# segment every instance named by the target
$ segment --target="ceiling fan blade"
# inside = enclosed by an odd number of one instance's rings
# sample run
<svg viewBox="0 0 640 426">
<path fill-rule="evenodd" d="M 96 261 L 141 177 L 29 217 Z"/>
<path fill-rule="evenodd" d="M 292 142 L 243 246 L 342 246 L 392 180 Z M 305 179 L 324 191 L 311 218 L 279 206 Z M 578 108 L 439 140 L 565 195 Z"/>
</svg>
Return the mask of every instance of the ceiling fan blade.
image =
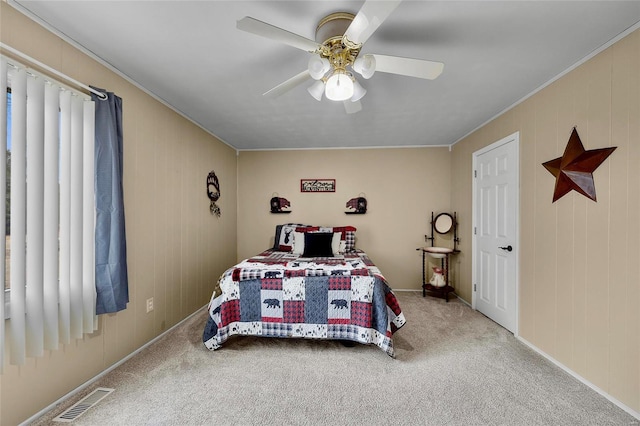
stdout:
<svg viewBox="0 0 640 426">
<path fill-rule="evenodd" d="M 439 76 L 442 72 L 444 67 L 444 63 L 417 59 L 374 54 L 375 60 L 375 72 L 384 72 L 433 80 Z"/>
<path fill-rule="evenodd" d="M 308 70 L 301 71 L 302 72 L 287 80 L 275 87 L 264 93 L 263 96 L 274 98 L 278 97 L 297 86 L 312 78 L 311 77 Z"/>
<path fill-rule="evenodd" d="M 343 102 L 344 106 L 347 114 L 351 114 L 356 113 L 362 110 L 362 105 L 360 101 L 356 101 L 352 102 L 352 101 L 348 99 L 344 101 Z"/>
<path fill-rule="evenodd" d="M 314 52 L 319 48 L 319 44 L 314 41 L 264 22 L 247 16 L 237 21 L 237 28 L 241 30 L 274 40 L 305 51 Z"/>
<path fill-rule="evenodd" d="M 392 13 L 402 0 L 385 1 L 371 0 L 367 0 L 363 5 L 347 29 L 344 36 L 351 42 L 355 44 L 364 44 L 373 33 L 391 13 Z"/>
</svg>

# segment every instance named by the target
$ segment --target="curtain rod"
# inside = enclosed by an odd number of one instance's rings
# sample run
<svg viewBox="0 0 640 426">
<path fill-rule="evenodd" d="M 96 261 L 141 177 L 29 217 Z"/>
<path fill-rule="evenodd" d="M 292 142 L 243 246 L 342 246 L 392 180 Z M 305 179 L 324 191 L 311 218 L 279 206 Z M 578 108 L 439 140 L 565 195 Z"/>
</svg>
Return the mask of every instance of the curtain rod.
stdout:
<svg viewBox="0 0 640 426">
<path fill-rule="evenodd" d="M 105 100 L 107 99 L 107 95 L 104 93 L 90 87 L 60 72 L 37 60 L 25 54 L 20 51 L 0 42 L 0 48 L 5 50 L 13 54 L 50 73 L 88 91 L 97 95 L 100 99 Z"/>
</svg>

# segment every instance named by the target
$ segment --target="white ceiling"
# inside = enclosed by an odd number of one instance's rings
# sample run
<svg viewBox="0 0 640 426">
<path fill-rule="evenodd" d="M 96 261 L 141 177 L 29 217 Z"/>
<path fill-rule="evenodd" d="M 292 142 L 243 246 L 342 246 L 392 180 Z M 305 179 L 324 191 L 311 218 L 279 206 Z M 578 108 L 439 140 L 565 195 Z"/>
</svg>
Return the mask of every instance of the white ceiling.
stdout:
<svg viewBox="0 0 640 426">
<path fill-rule="evenodd" d="M 265 149 L 450 145 L 569 68 L 640 21 L 640 1 L 404 1 L 363 46 L 361 53 L 375 53 L 445 62 L 444 73 L 434 81 L 377 72 L 370 80 L 358 79 L 368 91 L 357 114 L 346 114 L 343 105 L 324 99 L 319 103 L 306 92 L 306 83 L 275 99 L 264 98 L 261 94 L 307 68 L 309 53 L 236 29 L 236 21 L 247 15 L 314 40 L 317 22 L 331 12 L 342 11 L 357 13 L 364 1 L 49 1 L 9 0 L 11 4 L 44 22 L 47 26 L 86 49 L 236 149 Z"/>
</svg>

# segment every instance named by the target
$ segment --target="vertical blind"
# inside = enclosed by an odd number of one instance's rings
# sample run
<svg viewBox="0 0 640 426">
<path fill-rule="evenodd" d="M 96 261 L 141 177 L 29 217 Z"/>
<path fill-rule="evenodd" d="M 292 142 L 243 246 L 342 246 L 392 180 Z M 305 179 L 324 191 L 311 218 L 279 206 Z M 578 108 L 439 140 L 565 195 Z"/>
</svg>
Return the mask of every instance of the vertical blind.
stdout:
<svg viewBox="0 0 640 426">
<path fill-rule="evenodd" d="M 0 136 L 8 149 L 1 150 L 0 190 L 6 203 L 10 203 L 10 237 L 4 240 L 10 242 L 10 258 L 8 275 L 5 270 L 5 262 L 0 262 L 2 282 L 9 276 L 10 310 L 10 335 L 5 339 L 4 321 L 0 321 L 0 358 L 5 353 L 4 344 L 9 344 L 11 364 L 24 364 L 26 357 L 41 356 L 45 350 L 57 349 L 60 343 L 67 344 L 97 329 L 94 254 L 95 203 L 94 190 L 94 104 L 90 98 L 5 57 L 0 57 Z M 8 164 L 10 167 L 10 198 L 6 196 Z M 10 109 L 6 110 L 8 87 L 11 95 Z M 5 244 L 1 244 L 0 254 L 7 256 Z M 4 303 L 0 303 L 1 318 L 5 318 Z M 10 164 L 5 156 L 10 152 Z M 7 137 L 8 127 L 12 137 Z"/>
</svg>

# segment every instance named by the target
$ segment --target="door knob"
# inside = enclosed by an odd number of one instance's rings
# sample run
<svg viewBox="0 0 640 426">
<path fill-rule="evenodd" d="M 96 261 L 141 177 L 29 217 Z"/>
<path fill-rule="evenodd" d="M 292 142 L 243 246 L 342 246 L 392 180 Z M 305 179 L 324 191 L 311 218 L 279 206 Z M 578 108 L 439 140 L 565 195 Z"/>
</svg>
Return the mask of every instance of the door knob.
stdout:
<svg viewBox="0 0 640 426">
<path fill-rule="evenodd" d="M 509 245 L 505 247 L 499 247 L 500 249 L 505 250 L 509 252 L 511 252 L 513 249 L 514 248 L 510 245 Z"/>
</svg>

